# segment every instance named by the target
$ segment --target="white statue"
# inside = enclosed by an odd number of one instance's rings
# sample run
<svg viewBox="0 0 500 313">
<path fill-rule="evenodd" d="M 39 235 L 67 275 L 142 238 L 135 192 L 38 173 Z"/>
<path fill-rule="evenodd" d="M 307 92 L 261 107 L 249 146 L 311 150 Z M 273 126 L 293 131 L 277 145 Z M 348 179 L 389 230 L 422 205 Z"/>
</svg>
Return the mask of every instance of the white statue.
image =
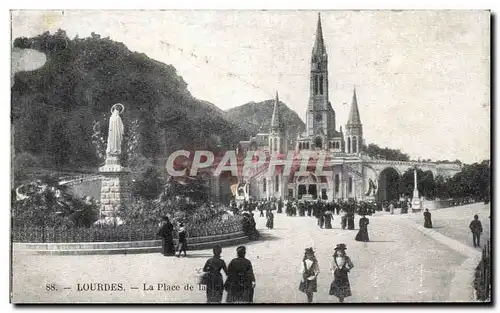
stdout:
<svg viewBox="0 0 500 313">
<path fill-rule="evenodd" d="M 124 130 L 124 126 L 121 119 L 120 115 L 124 110 L 124 106 L 118 103 L 112 106 L 111 110 L 112 114 L 110 118 L 109 125 L 109 130 L 108 137 L 106 155 L 121 155 L 121 146 L 123 138 Z M 121 106 L 122 109 L 120 113 L 118 106 Z"/>
</svg>

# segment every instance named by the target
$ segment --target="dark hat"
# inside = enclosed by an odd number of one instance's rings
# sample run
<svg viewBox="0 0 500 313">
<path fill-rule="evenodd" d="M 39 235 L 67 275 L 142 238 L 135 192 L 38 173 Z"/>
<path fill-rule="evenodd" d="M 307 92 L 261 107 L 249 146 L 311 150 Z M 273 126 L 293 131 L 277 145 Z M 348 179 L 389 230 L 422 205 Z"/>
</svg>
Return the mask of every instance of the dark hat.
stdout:
<svg viewBox="0 0 500 313">
<path fill-rule="evenodd" d="M 345 244 L 337 244 L 337 245 L 334 250 L 345 250 L 347 249 Z"/>
<path fill-rule="evenodd" d="M 162 219 L 167 221 L 170 219 L 166 216 L 162 216 Z"/>
<path fill-rule="evenodd" d="M 305 250 L 305 254 L 314 254 L 314 251 L 312 247 L 307 248 Z"/>
</svg>

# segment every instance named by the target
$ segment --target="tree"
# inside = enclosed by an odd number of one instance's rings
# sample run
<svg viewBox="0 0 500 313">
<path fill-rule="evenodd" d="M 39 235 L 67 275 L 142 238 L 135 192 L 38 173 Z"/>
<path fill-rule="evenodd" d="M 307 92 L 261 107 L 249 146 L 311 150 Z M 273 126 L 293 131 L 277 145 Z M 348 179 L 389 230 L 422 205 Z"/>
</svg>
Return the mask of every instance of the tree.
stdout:
<svg viewBox="0 0 500 313">
<path fill-rule="evenodd" d="M 81 199 L 76 198 L 71 195 L 66 185 L 60 185 L 57 177 L 45 176 L 33 183 L 24 186 L 23 191 L 25 198 L 21 200 L 14 201 L 12 209 L 12 218 L 14 227 L 31 226 L 42 228 L 42 240 L 45 241 L 45 227 L 58 227 L 62 226 L 71 227 L 89 227 L 97 218 L 97 209 L 95 203 L 87 203 Z"/>
<path fill-rule="evenodd" d="M 485 160 L 480 163 L 476 163 L 469 165 L 464 165 L 460 171 L 450 178 L 446 179 L 438 175 L 436 178 L 435 184 L 436 196 L 443 198 L 451 198 L 472 197 L 478 199 L 489 199 L 490 195 L 490 181 L 491 169 L 489 160 Z"/>
<path fill-rule="evenodd" d="M 146 200 L 153 200 L 159 197 L 163 190 L 164 186 L 164 182 L 159 172 L 155 166 L 149 166 L 142 172 L 141 176 L 132 183 L 132 196 Z"/>
<path fill-rule="evenodd" d="M 409 161 L 410 159 L 408 155 L 402 152 L 398 149 L 382 148 L 375 144 L 370 144 L 367 146 L 363 145 L 362 151 L 369 156 L 376 159 L 392 160 L 397 161 Z"/>
<path fill-rule="evenodd" d="M 419 192 L 419 195 L 432 200 L 435 196 L 435 182 L 431 171 L 424 171 L 418 168 L 417 169 L 417 188 Z M 410 197 L 413 195 L 414 185 L 414 168 L 409 168 L 402 176 L 399 187 L 399 193 Z"/>
</svg>

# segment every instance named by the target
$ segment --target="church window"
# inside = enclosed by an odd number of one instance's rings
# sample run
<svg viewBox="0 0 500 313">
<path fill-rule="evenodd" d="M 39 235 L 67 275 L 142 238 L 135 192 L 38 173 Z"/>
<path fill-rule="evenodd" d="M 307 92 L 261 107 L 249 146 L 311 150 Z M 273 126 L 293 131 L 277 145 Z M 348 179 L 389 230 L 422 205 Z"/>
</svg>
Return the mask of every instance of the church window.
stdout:
<svg viewBox="0 0 500 313">
<path fill-rule="evenodd" d="M 275 179 L 275 192 L 279 192 L 279 176 L 276 176 Z"/>
<path fill-rule="evenodd" d="M 322 95 L 323 95 L 323 76 L 320 75 L 319 78 L 319 94 Z"/>
<path fill-rule="evenodd" d="M 266 186 L 267 188 L 266 184 L 266 180 L 264 177 L 263 182 L 263 192 L 266 192 Z"/>
<path fill-rule="evenodd" d="M 357 140 L 355 135 L 353 138 L 352 145 L 352 149 L 353 153 L 357 153 Z"/>
<path fill-rule="evenodd" d="M 335 177 L 335 192 L 338 193 L 339 191 L 340 186 L 339 185 L 340 183 L 339 174 L 336 174 Z"/>
<path fill-rule="evenodd" d="M 318 93 L 318 85 L 317 76 L 313 76 L 314 88 L 314 95 L 317 95 Z"/>
<path fill-rule="evenodd" d="M 351 193 L 353 188 L 353 184 L 352 177 L 349 177 L 348 184 L 348 192 Z"/>
<path fill-rule="evenodd" d="M 351 140 L 349 136 L 348 138 L 347 153 L 351 153 Z"/>
<path fill-rule="evenodd" d="M 306 149 L 310 149 L 310 145 L 308 141 L 306 144 Z"/>
<path fill-rule="evenodd" d="M 340 145 L 339 147 L 339 142 L 335 142 L 335 149 L 339 149 Z"/>
<path fill-rule="evenodd" d="M 278 143 L 277 138 L 274 138 L 274 151 L 277 152 L 278 150 Z"/>
</svg>

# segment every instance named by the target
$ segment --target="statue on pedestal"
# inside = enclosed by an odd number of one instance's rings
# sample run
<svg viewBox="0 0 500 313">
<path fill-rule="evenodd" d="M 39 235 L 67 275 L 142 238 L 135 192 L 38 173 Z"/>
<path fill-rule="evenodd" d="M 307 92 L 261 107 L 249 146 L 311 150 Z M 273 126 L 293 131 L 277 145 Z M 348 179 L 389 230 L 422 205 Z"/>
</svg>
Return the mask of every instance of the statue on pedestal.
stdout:
<svg viewBox="0 0 500 313">
<path fill-rule="evenodd" d="M 101 172 L 114 172 L 127 171 L 120 163 L 120 159 L 122 152 L 122 144 L 124 132 L 124 126 L 122 121 L 120 115 L 124 110 L 124 106 L 119 103 L 112 106 L 111 111 L 111 116 L 109 121 L 108 140 L 107 138 L 106 158 L 105 165 L 98 170 Z"/>
<path fill-rule="evenodd" d="M 120 115 L 124 110 L 124 106 L 118 103 L 112 106 L 108 133 L 105 164 L 99 170 L 103 176 L 101 188 L 101 213 L 102 219 L 95 223 L 110 225 L 119 225 L 121 221 L 117 214 L 117 210 L 126 206 L 130 198 L 129 191 L 129 170 L 120 164 L 120 160 L 122 153 L 122 143 L 124 135 L 124 126 L 122 121 Z"/>
</svg>

